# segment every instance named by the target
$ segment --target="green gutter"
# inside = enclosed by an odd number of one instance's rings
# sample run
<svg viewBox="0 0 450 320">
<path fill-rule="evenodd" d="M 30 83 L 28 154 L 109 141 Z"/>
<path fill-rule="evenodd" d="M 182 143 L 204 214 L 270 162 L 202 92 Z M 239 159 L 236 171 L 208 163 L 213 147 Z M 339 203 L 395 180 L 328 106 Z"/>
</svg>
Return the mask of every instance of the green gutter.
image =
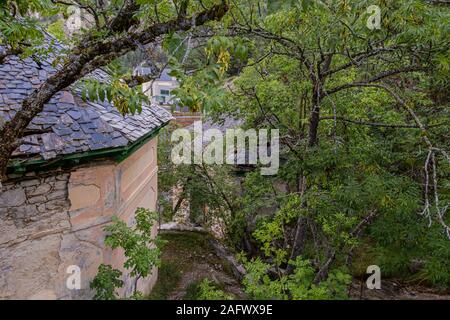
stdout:
<svg viewBox="0 0 450 320">
<path fill-rule="evenodd" d="M 51 160 L 38 159 L 28 160 L 12 160 L 8 167 L 8 173 L 21 173 L 29 171 L 38 171 L 51 169 L 57 167 L 71 167 L 98 159 L 105 158 L 112 159 L 119 163 L 124 160 L 157 135 L 161 129 L 165 127 L 168 123 L 168 122 L 143 136 L 131 144 L 123 147 L 111 148 L 97 150 L 63 155 Z"/>
</svg>

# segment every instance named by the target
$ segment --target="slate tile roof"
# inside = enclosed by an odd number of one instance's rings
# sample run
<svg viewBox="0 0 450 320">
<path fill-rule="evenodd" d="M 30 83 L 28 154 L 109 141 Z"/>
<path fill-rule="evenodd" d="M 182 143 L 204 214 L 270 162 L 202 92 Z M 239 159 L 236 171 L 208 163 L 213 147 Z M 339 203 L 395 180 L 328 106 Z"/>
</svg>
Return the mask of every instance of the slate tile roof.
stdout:
<svg viewBox="0 0 450 320">
<path fill-rule="evenodd" d="M 153 72 L 151 67 L 147 66 L 144 64 L 145 65 L 141 65 L 135 68 L 134 73 L 142 76 L 151 74 Z M 172 81 L 174 80 L 172 76 L 169 75 L 170 71 L 171 72 L 170 68 L 167 67 L 163 69 L 160 75 L 156 80 L 157 81 Z"/>
<path fill-rule="evenodd" d="M 171 70 L 169 68 L 165 68 L 162 72 L 160 77 L 156 80 L 165 81 L 173 81 L 172 76 L 169 75 L 169 74 Z"/>
<path fill-rule="evenodd" d="M 123 117 L 114 106 L 106 102 L 84 102 L 81 98 L 81 90 L 71 87 L 58 93 L 45 105 L 43 110 L 28 125 L 22 145 L 12 155 L 16 157 L 39 157 L 49 160 L 61 155 L 118 147 L 123 147 L 131 144 L 148 133 L 168 123 L 172 118 L 171 113 L 159 106 L 143 106 L 142 113 Z M 22 100 L 43 82 L 50 75 L 56 72 L 50 57 L 37 64 L 32 58 L 21 59 L 17 56 L 8 56 L 0 66 L 0 117 L 5 121 L 10 120 L 21 107 Z M 107 73 L 99 69 L 88 75 L 102 81 L 108 81 L 109 77 Z"/>
</svg>

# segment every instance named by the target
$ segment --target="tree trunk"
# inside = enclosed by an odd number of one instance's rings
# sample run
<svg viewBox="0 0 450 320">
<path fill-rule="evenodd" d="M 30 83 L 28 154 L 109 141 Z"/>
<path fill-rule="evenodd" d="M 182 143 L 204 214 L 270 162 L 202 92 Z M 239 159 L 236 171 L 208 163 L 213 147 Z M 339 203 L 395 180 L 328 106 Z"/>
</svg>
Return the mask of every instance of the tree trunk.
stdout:
<svg viewBox="0 0 450 320">
<path fill-rule="evenodd" d="M 290 257 L 290 260 L 294 260 L 301 254 L 304 249 L 305 244 L 306 240 L 307 222 L 306 217 L 300 216 L 297 221 L 296 231 L 293 246 Z M 286 269 L 286 270 L 288 274 L 292 272 L 294 267 L 290 264 L 289 263 Z"/>
<path fill-rule="evenodd" d="M 302 252 L 304 248 L 306 242 L 307 222 L 307 218 L 303 216 L 299 216 L 297 220 L 296 228 L 293 245 L 289 259 L 290 260 L 295 260 Z M 300 172 L 300 176 L 297 180 L 296 190 L 302 198 L 306 188 L 306 177 Z M 289 275 L 293 270 L 293 266 L 288 263 L 286 270 Z M 303 201 L 302 206 L 306 205 Z"/>
<path fill-rule="evenodd" d="M 312 108 L 310 116 L 309 128 L 308 139 L 308 145 L 311 147 L 316 145 L 318 140 L 318 129 L 320 118 L 320 104 L 322 91 L 321 84 L 318 80 L 314 85 L 312 100 Z"/>
<path fill-rule="evenodd" d="M 312 108 L 310 117 L 308 137 L 308 146 L 312 147 L 316 145 L 318 140 L 318 129 L 320 118 L 320 104 L 322 92 L 322 85 L 319 79 L 314 81 L 312 100 Z M 294 260 L 300 255 L 304 248 L 306 240 L 307 230 L 307 221 L 306 217 L 300 216 L 297 221 L 297 223 L 294 240 L 293 246 L 290 257 L 290 260 Z M 306 177 L 302 175 L 301 182 L 297 184 L 298 192 L 303 195 L 303 194 L 306 189 Z M 292 265 L 288 265 L 287 270 L 288 273 L 292 273 L 293 269 Z"/>
</svg>

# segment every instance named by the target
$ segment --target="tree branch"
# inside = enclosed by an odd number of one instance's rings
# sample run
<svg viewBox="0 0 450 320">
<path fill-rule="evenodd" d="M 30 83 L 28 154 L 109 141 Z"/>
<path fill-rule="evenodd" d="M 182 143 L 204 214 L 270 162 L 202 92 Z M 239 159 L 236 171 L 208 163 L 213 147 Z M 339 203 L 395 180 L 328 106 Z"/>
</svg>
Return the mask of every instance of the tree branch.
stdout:
<svg viewBox="0 0 450 320">
<path fill-rule="evenodd" d="M 384 123 L 368 122 L 360 120 L 356 120 L 348 119 L 343 117 L 335 116 L 337 117 L 331 116 L 325 116 L 320 118 L 320 120 L 335 120 L 344 122 L 351 123 L 358 125 L 371 126 L 379 127 L 398 128 L 416 128 L 420 129 L 421 128 L 417 125 L 399 124 L 388 124 Z M 436 127 L 444 125 L 446 125 L 449 123 L 443 123 L 426 126 L 426 128 Z"/>
<path fill-rule="evenodd" d="M 385 78 L 395 75 L 405 73 L 426 70 L 422 67 L 418 66 L 408 66 L 408 67 L 392 70 L 385 71 L 365 81 L 349 83 L 335 87 L 326 91 L 327 94 L 330 95 L 343 90 L 355 87 L 363 87 L 371 83 L 377 82 Z"/>
<path fill-rule="evenodd" d="M 339 66 L 335 68 L 322 73 L 322 76 L 328 76 L 343 70 L 350 68 L 350 67 L 359 65 L 364 60 L 377 55 L 388 52 L 391 52 L 397 49 L 399 47 L 391 47 L 389 48 L 380 48 L 372 51 L 359 53 L 354 55 L 355 56 L 349 56 L 347 57 L 351 60 L 349 62 Z"/>
<path fill-rule="evenodd" d="M 225 0 L 220 4 L 212 6 L 210 9 L 203 11 L 196 15 L 195 23 L 193 26 L 191 17 L 178 18 L 162 23 L 157 23 L 141 31 L 130 32 L 118 38 L 112 36 L 104 40 L 94 39 L 88 35 L 85 40 L 68 55 L 68 62 L 57 72 L 46 80 L 42 85 L 23 100 L 21 109 L 15 115 L 12 120 L 6 123 L 0 132 L 0 180 L 5 182 L 7 165 L 12 153 L 20 144 L 20 140 L 26 127 L 37 114 L 42 111 L 44 105 L 59 91 L 71 85 L 78 80 L 96 69 L 109 63 L 119 57 L 136 48 L 136 41 L 145 44 L 151 43 L 158 37 L 176 31 L 186 31 L 195 26 L 199 26 L 209 21 L 221 19 L 229 9 Z M 114 26 L 126 27 L 117 21 Z"/>
</svg>

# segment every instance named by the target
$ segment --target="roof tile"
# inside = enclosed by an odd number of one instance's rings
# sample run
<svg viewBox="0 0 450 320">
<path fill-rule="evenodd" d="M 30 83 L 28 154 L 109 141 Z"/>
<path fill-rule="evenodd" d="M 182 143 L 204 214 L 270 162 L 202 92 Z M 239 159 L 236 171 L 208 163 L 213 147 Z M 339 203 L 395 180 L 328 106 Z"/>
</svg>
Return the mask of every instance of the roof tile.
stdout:
<svg viewBox="0 0 450 320">
<path fill-rule="evenodd" d="M 106 102 L 99 103 L 90 101 L 82 102 L 80 88 L 73 86 L 56 94 L 44 107 L 43 111 L 36 116 L 27 127 L 28 130 L 41 130 L 48 131 L 28 136 L 23 139 L 23 143 L 13 154 L 24 157 L 33 154 L 39 154 L 44 160 L 49 160 L 61 155 L 115 147 L 127 146 L 153 130 L 164 125 L 172 119 L 171 114 L 163 108 L 155 105 L 143 106 L 141 114 L 122 116 L 113 105 Z M 23 60 L 16 56 L 8 56 L 0 66 L 0 114 L 6 121 L 10 120 L 21 107 L 22 101 L 49 76 L 56 72 L 51 60 L 43 60 L 40 68 L 30 57 Z M 97 69 L 88 76 L 103 82 L 109 82 L 109 75 L 101 69 Z M 59 44 L 58 50 L 62 48 Z"/>
</svg>

